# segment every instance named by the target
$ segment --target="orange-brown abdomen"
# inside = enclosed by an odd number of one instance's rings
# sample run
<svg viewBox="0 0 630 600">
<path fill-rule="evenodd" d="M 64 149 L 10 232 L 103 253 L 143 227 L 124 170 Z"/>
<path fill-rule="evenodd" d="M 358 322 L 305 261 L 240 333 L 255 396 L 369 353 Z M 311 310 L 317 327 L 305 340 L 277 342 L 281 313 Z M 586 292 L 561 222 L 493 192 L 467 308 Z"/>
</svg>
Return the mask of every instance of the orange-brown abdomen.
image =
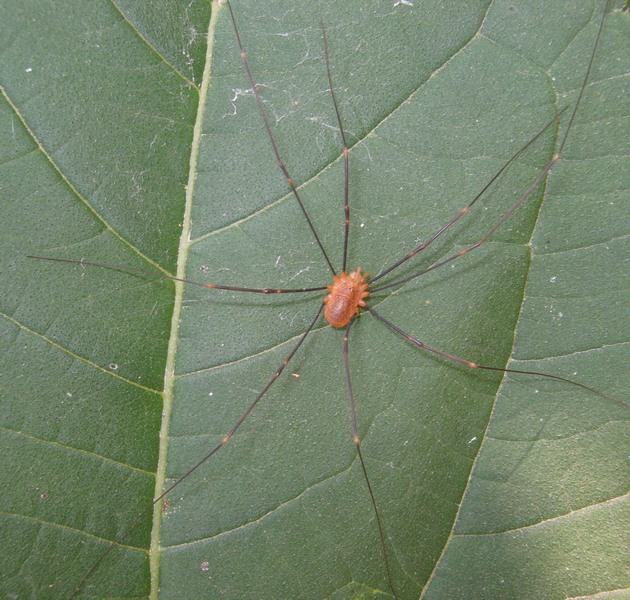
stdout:
<svg viewBox="0 0 630 600">
<path fill-rule="evenodd" d="M 353 317 L 359 313 L 359 307 L 364 307 L 365 303 L 364 299 L 369 296 L 367 278 L 367 274 L 362 274 L 359 267 L 355 271 L 349 274 L 342 272 L 341 275 L 334 275 L 333 284 L 326 288 L 331 292 L 324 300 L 326 305 L 324 314 L 325 318 L 332 326 L 340 328 L 348 324 Z"/>
</svg>

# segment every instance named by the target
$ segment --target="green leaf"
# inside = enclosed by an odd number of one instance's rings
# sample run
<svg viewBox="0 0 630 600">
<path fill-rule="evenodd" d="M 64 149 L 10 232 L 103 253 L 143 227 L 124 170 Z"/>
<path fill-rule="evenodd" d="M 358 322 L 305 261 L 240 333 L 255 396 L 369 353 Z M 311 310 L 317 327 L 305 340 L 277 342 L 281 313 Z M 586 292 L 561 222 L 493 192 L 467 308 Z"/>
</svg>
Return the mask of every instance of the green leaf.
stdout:
<svg viewBox="0 0 630 600">
<path fill-rule="evenodd" d="M 161 491 L 219 443 L 287 356 L 316 313 L 322 295 L 250 295 L 185 286 L 151 275 L 29 259 L 28 255 L 105 262 L 206 282 L 251 287 L 328 286 L 331 275 L 276 163 L 242 65 L 227 7 L 198 2 L 3 2 L 0 241 L 2 338 L 0 591 L 7 598 L 67 598 L 81 584 L 80 598 L 248 598 L 392 597 L 374 513 L 354 447 L 342 357 L 343 333 L 319 322 L 289 366 L 226 446 L 168 495 L 166 505 L 148 513 L 89 574 L 98 558 Z M 514 216 L 477 250 L 402 286 L 373 295 L 372 308 L 431 347 L 480 364 L 559 375 L 599 390 L 610 398 L 548 378 L 471 369 L 417 349 L 364 311 L 350 330 L 350 363 L 363 455 L 382 521 L 396 598 L 562 598 L 622 590 L 630 585 L 622 559 L 628 550 L 628 373 L 627 254 L 628 18 L 617 2 L 608 13 L 590 79 L 560 162 Z M 427 2 L 233 2 L 233 7 L 277 145 L 336 269 L 341 271 L 344 179 L 340 137 L 326 77 L 321 25 L 327 30 L 333 83 L 350 149 L 351 269 L 360 266 L 373 276 L 433 234 L 471 200 L 518 149 L 552 119 L 552 124 L 455 226 L 396 273 L 409 276 L 481 239 L 547 166 L 561 140 L 574 103 L 596 38 L 603 3 L 552 1 L 540 9 L 521 4 L 476 2 L 434 6 Z"/>
</svg>

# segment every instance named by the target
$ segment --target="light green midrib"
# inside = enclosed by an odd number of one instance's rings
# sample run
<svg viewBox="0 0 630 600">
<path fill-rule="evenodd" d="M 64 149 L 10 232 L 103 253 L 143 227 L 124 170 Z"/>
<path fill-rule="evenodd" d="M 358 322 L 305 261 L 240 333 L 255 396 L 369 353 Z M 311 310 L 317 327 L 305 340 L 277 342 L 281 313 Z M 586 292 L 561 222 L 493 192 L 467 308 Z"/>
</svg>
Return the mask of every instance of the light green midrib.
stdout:
<svg viewBox="0 0 630 600">
<path fill-rule="evenodd" d="M 214 36 L 219 14 L 219 5 L 213 1 L 207 37 L 207 46 L 203 76 L 200 88 L 198 108 L 194 128 L 191 149 L 184 215 L 178 253 L 177 277 L 181 278 L 185 277 L 187 259 L 190 247 L 191 217 L 199 152 L 202 136 L 202 128 L 208 91 L 211 79 L 211 71 L 214 46 Z M 179 324 L 183 302 L 184 282 L 178 281 L 175 286 L 175 295 L 164 378 L 164 390 L 162 420 L 160 434 L 158 464 L 154 494 L 154 499 L 163 493 L 166 480 L 166 470 L 170 423 L 173 401 L 173 393 L 175 381 L 175 361 L 179 338 Z M 160 541 L 162 514 L 162 503 L 158 502 L 154 507 L 150 551 L 149 555 L 151 576 L 151 584 L 150 599 L 157 600 L 160 581 L 159 577 L 161 550 Z"/>
</svg>

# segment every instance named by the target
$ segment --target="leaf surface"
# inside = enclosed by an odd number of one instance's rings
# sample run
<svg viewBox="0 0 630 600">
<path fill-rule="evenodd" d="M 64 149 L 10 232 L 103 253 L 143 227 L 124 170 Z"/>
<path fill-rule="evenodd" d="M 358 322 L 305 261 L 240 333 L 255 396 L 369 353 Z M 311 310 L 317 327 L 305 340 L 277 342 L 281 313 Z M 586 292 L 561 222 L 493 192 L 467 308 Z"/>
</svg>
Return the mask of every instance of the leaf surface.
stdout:
<svg viewBox="0 0 630 600">
<path fill-rule="evenodd" d="M 330 272 L 279 170 L 243 69 L 227 9 L 201 3 L 65 3 L 7 2 L 0 9 L 6 33 L 2 51 L 2 286 L 0 292 L 3 334 L 1 587 L 7 597 L 68 597 L 106 547 L 164 489 L 218 443 L 268 381 L 316 313 L 322 295 L 250 295 L 202 289 L 146 275 L 27 259 L 27 255 L 100 261 L 221 284 L 289 288 L 329 285 Z M 608 16 L 590 80 L 560 163 L 511 219 L 477 251 L 371 300 L 378 312 L 433 348 L 485 365 L 539 371 L 573 379 L 608 394 L 613 400 L 549 379 L 472 370 L 418 350 L 364 312 L 351 328 L 350 363 L 364 456 L 384 526 L 393 584 L 397 598 L 562 598 L 625 589 L 629 584 L 622 560 L 628 519 L 627 292 L 627 149 L 628 15 L 614 7 Z M 233 7 L 277 145 L 336 269 L 341 270 L 344 179 L 340 137 L 326 77 L 321 22 L 328 36 L 332 79 L 350 149 L 351 269 L 360 266 L 373 276 L 430 236 L 468 203 L 517 150 L 577 97 L 597 32 L 602 3 L 549 1 L 542 12 L 506 3 L 469 2 L 450 7 L 388 2 L 235 2 Z M 138 523 L 85 582 L 80 596 L 130 598 L 391 597 L 372 507 L 354 450 L 342 356 L 342 334 L 320 322 L 281 377 L 224 449 L 168 495 L 166 507 Z M 412 274 L 480 239 L 519 198 L 550 161 L 569 121 L 567 109 L 462 220 L 397 273 Z"/>
</svg>

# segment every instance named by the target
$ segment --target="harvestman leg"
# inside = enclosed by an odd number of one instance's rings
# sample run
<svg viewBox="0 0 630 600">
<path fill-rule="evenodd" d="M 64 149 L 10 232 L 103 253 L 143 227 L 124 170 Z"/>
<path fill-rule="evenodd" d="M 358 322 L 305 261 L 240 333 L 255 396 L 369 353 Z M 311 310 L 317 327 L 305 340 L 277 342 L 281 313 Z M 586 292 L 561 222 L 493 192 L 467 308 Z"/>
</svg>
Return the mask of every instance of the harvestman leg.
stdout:
<svg viewBox="0 0 630 600">
<path fill-rule="evenodd" d="M 553 123 L 557 122 L 560 116 L 566 109 L 566 106 L 517 151 L 495 174 L 474 198 L 453 217 L 443 225 L 429 238 L 371 279 L 371 284 L 373 284 L 393 271 L 422 251 L 426 249 L 444 233 L 465 215 L 468 213 L 473 206 L 499 178 L 518 157 L 542 135 Z M 390 288 L 422 275 L 432 269 L 427 269 L 405 279 L 381 286 L 371 290 L 372 293 Z M 531 190 L 529 190 L 514 205 L 505 219 L 517 209 L 527 197 Z M 549 165 L 546 172 L 541 175 L 541 179 L 551 168 Z M 538 179 L 535 186 L 539 184 Z"/>
<path fill-rule="evenodd" d="M 329 268 L 332 273 L 336 275 L 336 272 L 307 211 L 301 199 L 294 182 L 291 177 L 282 159 L 274 137 L 265 111 L 263 102 L 258 90 L 257 86 L 249 65 L 244 47 L 241 41 L 239 32 L 234 14 L 229 0 L 227 0 L 227 6 L 232 22 L 240 52 L 240 56 L 250 84 L 262 119 L 278 165 L 284 176 L 295 198 Z"/>
<path fill-rule="evenodd" d="M 431 271 L 460 257 L 481 246 L 492 234 L 496 232 L 523 203 L 551 171 L 560 158 L 577 112 L 588 81 L 601 36 L 604 22 L 611 0 L 607 0 L 600 21 L 596 38 L 583 81 L 563 138 L 557 151 L 543 170 L 514 204 L 480 240 L 459 252 L 444 259 L 438 261 L 429 267 L 413 275 L 371 290 L 371 294 L 407 282 Z M 467 213 L 474 204 L 512 163 L 524 151 L 554 122 L 559 118 L 566 108 L 565 106 L 555 118 L 548 123 L 519 150 L 506 163 L 492 178 L 467 206 L 462 209 L 432 236 L 393 264 L 382 271 L 371 280 L 372 284 L 399 267 L 418 253 L 426 248 L 456 222 Z"/>
<path fill-rule="evenodd" d="M 323 302 L 306 330 L 301 336 L 290 352 L 276 370 L 271 378 L 261 391 L 244 411 L 226 435 L 203 457 L 148 505 L 146 509 L 136 516 L 132 522 L 108 545 L 79 583 L 69 598 L 74 598 L 81 590 L 85 582 L 89 580 L 101 563 L 124 538 L 145 516 L 159 502 L 190 476 L 230 441 L 233 436 L 259 402 L 279 377 L 303 343 L 319 319 L 324 307 Z"/>
<path fill-rule="evenodd" d="M 350 406 L 352 427 L 353 441 L 369 494 L 379 533 L 380 543 L 386 571 L 388 582 L 392 592 L 395 598 L 395 588 L 393 583 L 385 541 L 385 535 L 383 523 L 377 506 L 375 494 L 374 494 L 360 446 L 360 437 L 357 423 L 356 404 L 352 386 L 351 373 L 349 363 L 349 334 L 352 321 L 346 326 L 344 335 L 343 358 Z"/>
</svg>

